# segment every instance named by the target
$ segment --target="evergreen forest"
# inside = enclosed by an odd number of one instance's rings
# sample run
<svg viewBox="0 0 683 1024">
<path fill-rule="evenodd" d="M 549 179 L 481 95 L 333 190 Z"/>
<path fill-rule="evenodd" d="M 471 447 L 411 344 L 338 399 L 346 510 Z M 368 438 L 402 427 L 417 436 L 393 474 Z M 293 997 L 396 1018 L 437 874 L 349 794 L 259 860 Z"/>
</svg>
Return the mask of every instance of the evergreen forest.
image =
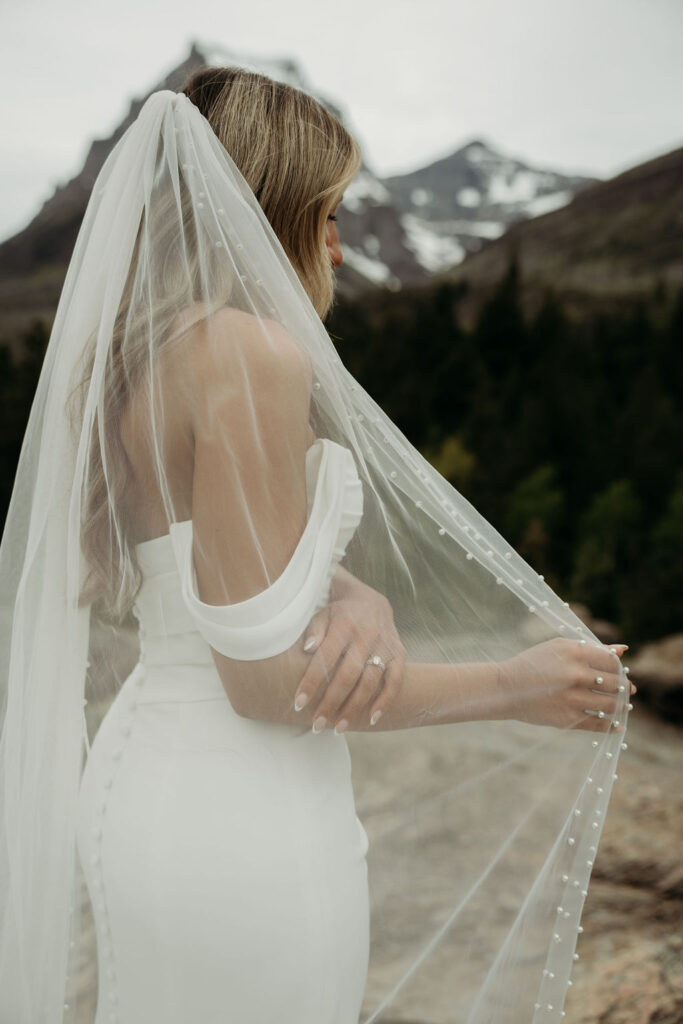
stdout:
<svg viewBox="0 0 683 1024">
<path fill-rule="evenodd" d="M 585 604 L 596 618 L 612 620 L 631 646 L 683 629 L 683 291 L 672 301 L 658 292 L 623 307 L 570 319 L 550 293 L 530 320 L 523 314 L 517 265 L 513 263 L 468 330 L 458 313 L 467 285 L 446 282 L 427 288 L 337 302 L 327 327 L 345 365 L 429 461 L 483 514 L 564 599 Z"/>
<path fill-rule="evenodd" d="M 633 645 L 683 629 L 683 291 L 673 303 L 657 293 L 610 313 L 588 313 L 580 320 L 569 318 L 550 294 L 530 320 L 522 311 L 518 273 L 514 261 L 495 291 L 482 306 L 474 325 L 464 329 L 459 310 L 467 285 L 447 281 L 427 287 L 372 293 L 355 300 L 338 299 L 326 326 L 343 362 L 410 440 L 565 599 L 586 604 L 593 615 L 616 623 L 625 641 Z M 50 331 L 44 320 L 37 319 L 16 348 L 0 341 L 0 507 L 4 521 L 29 412 Z"/>
</svg>

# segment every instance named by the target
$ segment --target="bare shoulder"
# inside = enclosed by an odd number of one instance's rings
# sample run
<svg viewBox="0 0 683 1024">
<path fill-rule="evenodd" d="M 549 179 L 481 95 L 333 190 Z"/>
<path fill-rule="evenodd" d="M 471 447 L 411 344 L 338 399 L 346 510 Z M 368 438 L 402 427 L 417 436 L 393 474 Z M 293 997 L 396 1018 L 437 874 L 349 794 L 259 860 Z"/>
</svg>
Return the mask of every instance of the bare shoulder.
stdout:
<svg viewBox="0 0 683 1024">
<path fill-rule="evenodd" d="M 309 418 L 312 382 L 311 361 L 303 345 L 275 320 L 261 319 L 244 312 L 226 307 L 204 318 L 199 310 L 182 333 L 182 339 L 172 347 L 173 374 L 178 398 L 178 414 L 186 418 L 195 440 L 211 438 L 221 429 L 229 432 L 235 439 L 252 422 L 268 423 L 273 429 L 296 432 L 306 427 L 310 436 Z"/>
<path fill-rule="evenodd" d="M 246 373 L 253 384 L 257 378 L 262 389 L 296 386 L 310 390 L 312 379 L 312 369 L 310 359 L 302 344 L 277 321 L 259 317 L 240 310 L 224 307 L 205 318 L 195 307 L 182 312 L 189 325 L 184 329 L 182 342 L 174 347 L 174 360 L 177 372 L 186 383 L 193 379 L 203 391 L 220 388 L 223 393 L 225 388 L 239 388 Z"/>
</svg>

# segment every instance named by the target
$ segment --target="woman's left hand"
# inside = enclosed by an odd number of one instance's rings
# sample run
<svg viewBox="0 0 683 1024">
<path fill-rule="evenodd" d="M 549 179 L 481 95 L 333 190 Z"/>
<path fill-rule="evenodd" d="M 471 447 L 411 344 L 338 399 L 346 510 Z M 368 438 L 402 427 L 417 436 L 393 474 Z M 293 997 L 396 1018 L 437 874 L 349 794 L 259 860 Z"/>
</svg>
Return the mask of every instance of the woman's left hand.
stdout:
<svg viewBox="0 0 683 1024">
<path fill-rule="evenodd" d="M 392 609 L 388 599 L 338 566 L 333 584 L 330 603 L 313 616 L 304 635 L 304 647 L 314 639 L 307 652 L 311 654 L 311 662 L 303 676 L 294 697 L 298 710 L 315 698 L 323 684 L 328 683 L 312 716 L 315 731 L 335 726 L 335 732 L 343 732 L 372 701 L 368 713 L 370 724 L 374 724 L 399 691 L 402 683 L 406 653 L 395 626 Z M 365 662 L 374 655 L 379 655 L 387 668 Z M 301 704 L 304 693 L 308 698 Z"/>
</svg>

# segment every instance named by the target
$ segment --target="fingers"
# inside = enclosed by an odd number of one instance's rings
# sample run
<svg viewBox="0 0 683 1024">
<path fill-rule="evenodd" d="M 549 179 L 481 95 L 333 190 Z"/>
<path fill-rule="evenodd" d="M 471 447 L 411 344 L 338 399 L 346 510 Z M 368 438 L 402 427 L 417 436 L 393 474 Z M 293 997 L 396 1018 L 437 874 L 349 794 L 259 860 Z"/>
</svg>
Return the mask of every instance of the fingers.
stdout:
<svg viewBox="0 0 683 1024">
<path fill-rule="evenodd" d="M 363 669 L 365 658 L 360 656 L 366 645 L 359 636 L 355 622 L 346 615 L 338 614 L 333 620 L 329 614 L 327 620 L 328 626 L 326 634 L 313 653 L 309 664 L 297 688 L 294 698 L 294 706 L 297 711 L 310 704 L 315 730 L 319 731 L 328 725 L 355 685 Z M 324 684 L 325 690 L 318 705 L 314 708 L 313 702 L 316 695 Z M 312 624 L 306 634 L 314 632 Z"/>
<path fill-rule="evenodd" d="M 357 649 L 347 653 L 320 705 L 318 713 L 325 716 L 328 722 L 334 723 L 337 733 L 344 732 L 374 697 L 381 682 L 381 669 L 377 666 L 365 664 L 366 656 L 359 656 Z"/>
<path fill-rule="evenodd" d="M 311 618 L 304 635 L 303 650 L 311 653 L 319 648 L 322 641 L 326 635 L 330 624 L 331 616 L 331 610 L 330 605 L 327 605 Z"/>
<path fill-rule="evenodd" d="M 621 656 L 628 647 L 622 644 L 617 644 L 598 646 L 595 644 L 587 644 L 582 647 L 582 652 L 585 659 L 591 667 L 603 672 L 618 673 L 620 664 L 619 660 Z"/>
<path fill-rule="evenodd" d="M 367 664 L 367 654 L 363 653 L 363 646 L 359 642 L 341 653 L 334 667 L 334 673 L 328 671 L 326 689 L 312 715 L 317 731 L 326 727 L 333 727 L 338 734 L 343 732 L 362 715 L 372 701 L 372 705 L 368 713 L 368 721 L 374 726 L 398 692 L 401 685 L 406 654 L 403 649 L 396 655 L 384 654 L 386 668 L 383 672 L 380 665 Z M 299 689 L 304 689 L 304 679 Z M 377 651 L 377 643 L 372 648 Z M 319 655 L 324 654 L 321 648 Z"/>
<path fill-rule="evenodd" d="M 316 702 L 316 698 L 321 690 L 329 686 L 333 678 L 338 664 L 344 655 L 344 646 L 340 642 L 332 643 L 328 641 L 321 648 L 314 652 L 312 659 L 298 686 L 294 701 L 295 710 L 301 710 L 302 706 L 310 705 L 312 713 Z"/>
<path fill-rule="evenodd" d="M 406 658 L 405 650 L 393 655 L 387 663 L 379 693 L 369 710 L 369 720 L 371 725 L 375 725 L 385 710 L 397 695 L 402 684 Z"/>
<path fill-rule="evenodd" d="M 619 693 L 619 686 L 622 685 L 621 679 L 617 674 L 603 670 L 597 670 L 592 667 L 588 667 L 581 673 L 582 681 L 585 687 L 593 693 L 611 693 L 615 694 Z"/>
<path fill-rule="evenodd" d="M 625 693 L 628 688 L 629 696 L 634 695 L 637 691 L 635 685 L 629 680 L 624 681 L 622 677 L 606 674 L 587 677 L 586 682 L 586 686 L 590 693 L 612 693 L 616 694 Z"/>
<path fill-rule="evenodd" d="M 587 662 L 590 678 L 589 686 L 597 692 L 597 686 L 603 691 L 629 692 L 631 696 L 636 693 L 636 688 L 630 680 L 624 680 L 624 673 L 619 659 L 629 647 L 624 644 L 615 644 L 599 646 L 595 644 L 584 644 L 580 641 L 575 650 L 579 658 Z"/>
<path fill-rule="evenodd" d="M 294 696 L 294 709 L 299 711 L 313 700 L 322 686 L 328 686 L 335 673 L 337 664 L 344 654 L 346 644 L 343 638 L 328 633 L 318 648 L 312 653 L 311 660 L 300 681 Z"/>
<path fill-rule="evenodd" d="M 595 715 L 585 715 L 573 725 L 572 724 L 571 728 L 588 731 L 604 733 L 611 732 L 624 732 L 624 724 L 619 722 L 619 726 L 613 728 L 613 721 L 609 716 L 602 719 Z"/>
<path fill-rule="evenodd" d="M 628 646 L 621 644 L 615 644 L 605 649 L 593 648 L 589 655 L 589 664 L 586 674 L 586 689 L 581 691 L 581 701 L 585 717 L 573 727 L 593 732 L 624 731 L 626 726 L 615 718 L 621 699 L 619 695 L 625 693 L 627 686 L 632 695 L 635 691 L 634 684 L 613 670 L 621 668 L 615 661 L 615 657 L 620 657 Z M 612 660 L 608 669 L 604 668 L 606 656 Z M 594 675 L 597 666 L 600 670 Z"/>
<path fill-rule="evenodd" d="M 337 713 L 338 717 L 335 727 L 336 732 L 341 733 L 353 722 L 366 715 L 370 725 L 376 725 L 382 715 L 399 691 L 402 683 L 406 655 L 402 646 L 400 651 L 394 654 L 382 654 L 386 668 L 364 662 L 361 675 L 358 682 L 341 708 Z M 371 706 L 366 712 L 369 702 Z"/>
<path fill-rule="evenodd" d="M 367 721 L 374 714 L 374 725 L 399 689 L 403 675 L 405 651 L 396 632 L 390 605 L 383 598 L 390 613 L 388 621 L 382 605 L 378 616 L 374 605 L 360 617 L 355 608 L 342 607 L 343 602 L 331 603 L 313 617 L 304 634 L 302 646 L 312 656 L 293 697 L 294 708 L 298 711 L 308 705 L 315 732 L 336 726 L 335 731 L 342 732 L 373 702 Z M 386 665 L 391 667 L 388 672 L 377 665 L 367 664 L 368 657 L 378 653 Z M 319 704 L 314 703 L 319 693 Z"/>
<path fill-rule="evenodd" d="M 586 667 L 581 674 L 581 682 L 593 693 L 624 693 L 628 691 L 631 696 L 636 692 L 636 688 L 632 682 L 623 675 L 615 674 L 613 664 L 610 671 L 603 669 L 597 669 L 592 665 Z"/>
<path fill-rule="evenodd" d="M 618 694 L 614 693 L 598 693 L 592 692 L 588 695 L 584 694 L 582 698 L 582 710 L 588 709 L 592 711 L 598 712 L 602 711 L 604 715 L 614 715 L 618 706 Z"/>
</svg>

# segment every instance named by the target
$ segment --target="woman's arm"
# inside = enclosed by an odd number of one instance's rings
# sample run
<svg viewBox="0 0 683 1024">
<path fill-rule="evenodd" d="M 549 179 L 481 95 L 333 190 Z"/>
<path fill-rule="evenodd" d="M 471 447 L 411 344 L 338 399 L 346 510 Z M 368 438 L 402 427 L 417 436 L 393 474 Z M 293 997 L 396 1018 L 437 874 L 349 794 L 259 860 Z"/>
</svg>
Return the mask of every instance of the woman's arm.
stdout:
<svg viewBox="0 0 683 1024">
<path fill-rule="evenodd" d="M 352 719 L 348 727 L 350 731 L 375 731 L 401 729 L 463 721 L 510 718 L 512 703 L 501 683 L 498 663 L 442 664 L 407 662 L 404 667 L 399 688 L 375 725 L 370 724 L 370 710 Z M 293 700 L 297 685 L 308 664 L 308 655 L 301 650 L 293 650 L 287 654 L 291 693 L 288 699 L 279 686 L 272 686 L 269 680 L 273 678 L 283 679 L 283 665 L 279 665 L 273 673 L 264 672 L 258 700 L 252 695 L 248 708 L 243 708 L 244 717 L 311 726 L 315 720 L 319 729 L 335 726 L 333 718 L 321 725 L 318 708 L 306 707 L 298 712 L 294 707 Z M 336 721 L 343 722 L 343 708 Z M 374 670 L 379 677 L 379 668 Z M 279 655 L 277 661 L 286 655 Z"/>
<path fill-rule="evenodd" d="M 178 529 L 172 537 L 186 599 L 209 644 L 227 695 L 238 714 L 282 720 L 282 705 L 289 706 L 296 684 L 304 684 L 313 708 L 324 695 L 329 714 L 343 706 L 352 691 L 359 710 L 372 696 L 384 710 L 398 685 L 404 657 L 388 600 L 337 565 L 326 606 L 313 615 L 312 593 L 317 580 L 324 582 L 320 557 L 314 561 L 309 528 L 305 548 L 300 549 L 307 513 L 307 453 L 315 439 L 310 423 L 311 369 L 298 343 L 274 323 L 267 341 L 251 318 L 220 312 L 211 330 L 196 329 L 181 380 L 188 383 L 190 422 L 194 444 L 192 530 Z M 375 653 L 391 664 L 383 676 L 365 660 Z M 317 487 L 312 517 L 321 524 L 326 512 L 317 498 L 326 491 Z M 332 454 L 324 454 L 326 472 L 337 473 Z M 225 628 L 221 634 L 220 617 L 207 606 L 223 609 Z M 318 640 L 304 651 L 304 642 L 314 630 Z M 312 566 L 310 580 L 304 573 L 307 563 Z"/>
<path fill-rule="evenodd" d="M 230 330 L 231 315 L 224 335 L 199 339 L 188 372 L 191 386 L 194 463 L 191 542 L 197 593 L 191 604 L 204 625 L 221 680 L 235 711 L 246 718 L 312 725 L 325 700 L 297 712 L 293 699 L 311 658 L 303 645 L 311 617 L 291 620 L 288 589 L 279 583 L 299 546 L 307 520 L 306 450 L 309 435 L 310 373 L 298 344 L 274 325 L 267 341 L 249 324 Z M 401 689 L 380 720 L 382 730 L 487 718 L 521 717 L 544 724 L 568 725 L 577 719 L 577 703 L 607 712 L 614 705 L 606 690 L 616 689 L 617 673 L 606 676 L 603 691 L 590 696 L 588 681 L 595 679 L 577 653 L 602 652 L 602 648 L 561 639 L 550 651 L 542 644 L 505 662 L 464 665 L 410 663 L 401 673 Z M 336 681 L 338 660 L 342 675 L 369 678 L 373 693 L 381 683 L 380 666 L 364 666 L 369 653 L 356 645 L 350 654 L 338 635 L 324 665 L 326 676 Z M 237 613 L 222 635 L 208 606 L 226 607 L 237 604 Z M 348 723 L 350 728 L 373 729 L 366 707 Z M 348 704 L 343 703 L 327 726 L 340 725 Z M 392 663 L 383 650 L 372 648 L 388 666 Z M 611 664 L 590 663 L 605 675 Z M 176 531 L 181 551 L 187 530 Z M 349 625 L 357 617 L 347 611 L 343 618 Z M 377 645 L 385 638 L 378 630 Z"/>
<path fill-rule="evenodd" d="M 536 645 L 505 661 L 455 664 L 409 662 L 405 665 L 400 690 L 377 724 L 371 725 L 368 714 L 361 715 L 348 726 L 350 731 L 390 730 L 468 721 L 515 719 L 533 724 L 604 732 L 610 729 L 623 677 L 619 675 L 619 658 L 625 649 L 624 645 L 606 646 L 556 638 Z M 263 681 L 260 705 L 251 709 L 245 716 L 288 723 L 313 724 L 317 712 L 309 710 L 297 712 L 282 694 L 270 687 L 267 673 Z M 292 692 L 305 655 L 301 649 L 287 652 L 291 658 Z M 586 709 L 605 713 L 603 718 L 586 714 Z M 320 728 L 332 728 L 336 723 L 330 720 Z M 600 673 L 601 682 L 596 689 L 596 673 Z M 630 683 L 630 693 L 636 690 Z"/>
</svg>

